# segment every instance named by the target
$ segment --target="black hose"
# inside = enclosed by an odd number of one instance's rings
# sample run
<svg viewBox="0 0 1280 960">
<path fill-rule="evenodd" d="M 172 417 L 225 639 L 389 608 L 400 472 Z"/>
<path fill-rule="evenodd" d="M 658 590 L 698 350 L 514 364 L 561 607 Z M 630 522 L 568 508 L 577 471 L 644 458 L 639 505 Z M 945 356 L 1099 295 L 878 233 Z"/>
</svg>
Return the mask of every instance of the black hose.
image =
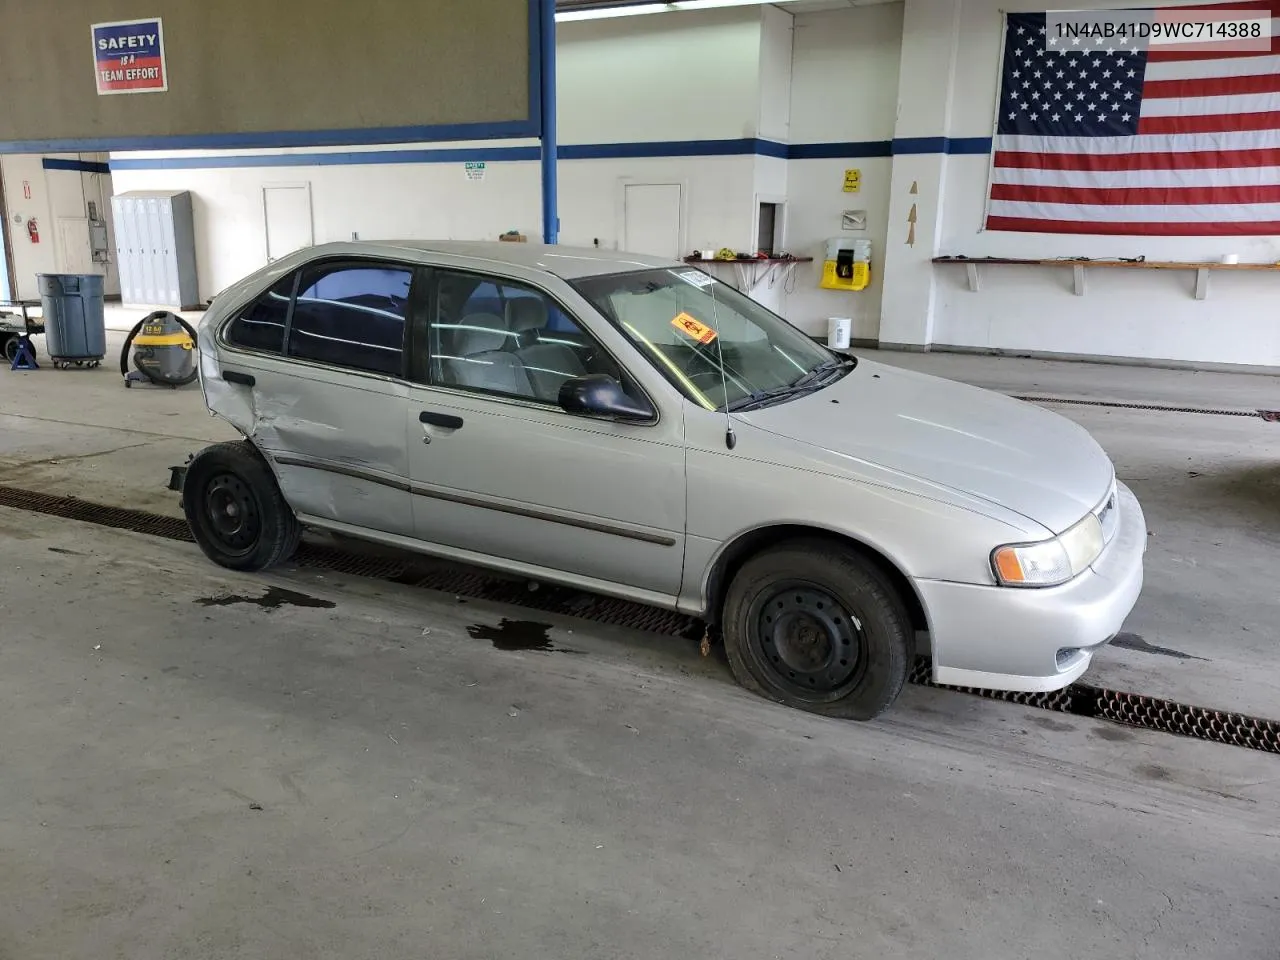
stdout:
<svg viewBox="0 0 1280 960">
<path fill-rule="evenodd" d="M 121 376 L 127 378 L 129 374 L 129 355 L 134 340 L 144 326 L 149 322 L 170 315 L 169 311 L 162 310 L 153 312 L 142 319 L 132 328 L 127 337 L 120 358 Z M 179 381 L 158 380 L 144 369 L 142 371 L 154 384 L 161 385 L 184 386 L 194 381 L 198 376 L 198 355 L 193 360 L 192 371 L 188 376 Z M 175 320 L 181 325 L 192 341 L 193 353 L 197 353 L 197 335 L 193 327 L 177 314 L 172 314 Z"/>
</svg>

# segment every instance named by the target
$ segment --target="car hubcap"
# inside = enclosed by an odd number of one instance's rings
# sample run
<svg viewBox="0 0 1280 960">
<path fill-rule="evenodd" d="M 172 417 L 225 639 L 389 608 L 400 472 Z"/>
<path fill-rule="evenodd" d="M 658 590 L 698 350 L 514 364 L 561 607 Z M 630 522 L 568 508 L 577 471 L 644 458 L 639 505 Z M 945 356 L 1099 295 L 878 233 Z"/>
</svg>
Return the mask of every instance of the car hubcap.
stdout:
<svg viewBox="0 0 1280 960">
<path fill-rule="evenodd" d="M 206 489 L 205 505 L 212 532 L 223 548 L 232 553 L 244 553 L 252 549 L 258 538 L 260 525 L 256 501 L 247 485 L 234 475 L 223 474 L 212 478 Z"/>
<path fill-rule="evenodd" d="M 789 583 L 773 588 L 758 598 L 751 611 L 751 623 L 754 628 L 753 651 L 777 684 L 792 695 L 805 699 L 837 699 L 858 683 L 865 667 L 861 622 L 827 591 L 808 583 Z"/>
</svg>

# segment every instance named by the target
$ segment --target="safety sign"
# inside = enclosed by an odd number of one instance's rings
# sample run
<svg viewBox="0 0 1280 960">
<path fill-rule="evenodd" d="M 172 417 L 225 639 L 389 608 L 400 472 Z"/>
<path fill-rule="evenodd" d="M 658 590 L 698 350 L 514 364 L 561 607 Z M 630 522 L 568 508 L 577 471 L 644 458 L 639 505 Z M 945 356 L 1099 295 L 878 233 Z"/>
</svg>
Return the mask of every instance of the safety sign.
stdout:
<svg viewBox="0 0 1280 960">
<path fill-rule="evenodd" d="M 717 334 L 714 329 L 699 321 L 686 312 L 681 312 L 671 321 L 672 325 L 705 346 L 716 339 Z"/>
<path fill-rule="evenodd" d="M 91 28 L 94 52 L 97 90 L 98 95 L 168 91 L 168 81 L 161 18 L 95 24 Z"/>
</svg>

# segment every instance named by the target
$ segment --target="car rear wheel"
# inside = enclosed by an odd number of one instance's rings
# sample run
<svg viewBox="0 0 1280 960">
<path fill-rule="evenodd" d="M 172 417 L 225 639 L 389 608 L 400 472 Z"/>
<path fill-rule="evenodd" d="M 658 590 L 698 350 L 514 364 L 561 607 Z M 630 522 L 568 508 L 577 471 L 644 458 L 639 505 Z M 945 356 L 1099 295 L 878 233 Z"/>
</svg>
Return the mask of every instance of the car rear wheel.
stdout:
<svg viewBox="0 0 1280 960">
<path fill-rule="evenodd" d="M 197 543 L 208 557 L 221 566 L 240 571 L 258 571 L 285 561 L 296 551 L 301 535 L 301 528 L 266 463 L 248 441 L 215 444 L 198 453 L 188 466 L 183 484 L 182 501 L 187 520 Z"/>
<path fill-rule="evenodd" d="M 722 617 L 725 649 L 736 680 L 745 688 L 791 706 L 832 717 L 867 721 L 883 713 L 897 697 L 908 675 L 913 633 L 910 618 L 901 598 L 877 568 L 853 550 L 822 541 L 798 541 L 760 553 L 743 564 L 729 586 Z"/>
</svg>

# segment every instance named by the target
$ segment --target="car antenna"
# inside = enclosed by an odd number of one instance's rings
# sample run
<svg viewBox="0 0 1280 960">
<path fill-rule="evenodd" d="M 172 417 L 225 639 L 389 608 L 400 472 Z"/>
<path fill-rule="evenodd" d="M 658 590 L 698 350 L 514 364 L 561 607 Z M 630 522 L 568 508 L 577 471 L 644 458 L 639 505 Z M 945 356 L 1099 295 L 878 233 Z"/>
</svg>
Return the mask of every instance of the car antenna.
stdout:
<svg viewBox="0 0 1280 960">
<path fill-rule="evenodd" d="M 727 377 L 724 360 L 723 347 L 718 320 L 718 311 L 715 290 L 715 282 L 714 278 L 709 288 L 712 304 L 712 315 L 717 351 L 717 360 L 720 370 L 724 400 L 724 410 L 726 431 L 725 440 L 727 449 L 732 450 L 736 447 L 737 438 L 733 426 L 730 414 L 727 387 Z"/>
</svg>

